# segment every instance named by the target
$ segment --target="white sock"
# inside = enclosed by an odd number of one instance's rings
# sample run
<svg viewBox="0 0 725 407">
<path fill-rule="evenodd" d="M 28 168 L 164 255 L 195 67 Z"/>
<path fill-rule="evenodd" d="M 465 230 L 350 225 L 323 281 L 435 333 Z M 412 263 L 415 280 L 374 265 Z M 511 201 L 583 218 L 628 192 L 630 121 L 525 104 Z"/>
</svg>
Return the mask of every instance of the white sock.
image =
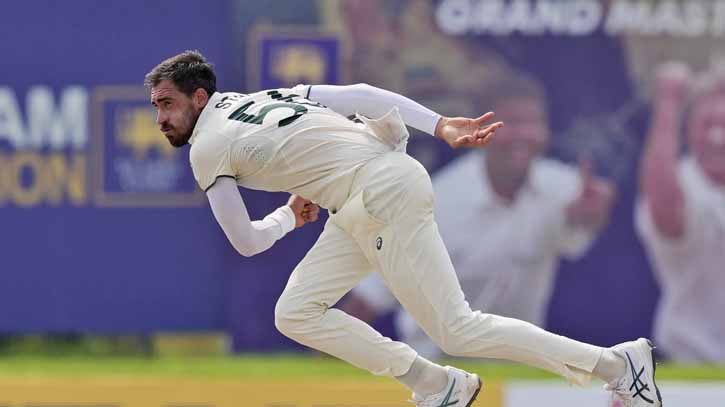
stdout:
<svg viewBox="0 0 725 407">
<path fill-rule="evenodd" d="M 607 383 L 613 383 L 621 378 L 626 372 L 626 362 L 623 358 L 616 354 L 610 348 L 605 348 L 602 353 L 592 373 L 596 377 L 600 378 Z"/>
<path fill-rule="evenodd" d="M 408 372 L 401 376 L 397 376 L 396 379 L 406 386 L 417 395 L 426 397 L 430 395 L 439 393 L 444 390 L 448 382 L 447 370 L 445 368 L 419 356 L 418 355 Z"/>
</svg>

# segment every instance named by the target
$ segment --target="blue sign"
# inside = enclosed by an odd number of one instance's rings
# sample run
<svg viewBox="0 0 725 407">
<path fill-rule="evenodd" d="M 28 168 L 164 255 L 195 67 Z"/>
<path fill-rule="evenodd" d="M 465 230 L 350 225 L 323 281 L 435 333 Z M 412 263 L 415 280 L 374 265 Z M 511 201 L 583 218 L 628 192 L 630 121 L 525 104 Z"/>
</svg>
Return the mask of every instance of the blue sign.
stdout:
<svg viewBox="0 0 725 407">
<path fill-rule="evenodd" d="M 197 186 L 190 168 L 187 150 L 173 147 L 160 133 L 155 121 L 156 113 L 149 103 L 148 91 L 140 86 L 104 86 L 94 90 L 92 114 L 94 133 L 104 135 L 95 139 L 93 167 L 95 183 L 96 202 L 101 206 L 161 206 L 165 207 L 198 206 L 204 202 L 205 198 Z"/>
<path fill-rule="evenodd" d="M 162 330 L 225 329 L 226 256 L 239 260 L 212 216 L 192 177 L 188 162 L 188 148 L 171 149 L 157 127 L 147 91 L 142 86 L 144 75 L 159 62 L 186 49 L 199 49 L 216 64 L 221 77 L 227 69 L 223 59 L 229 49 L 224 38 L 230 3 L 182 0 L 170 7 L 163 1 L 131 1 L 103 4 L 92 1 L 63 3 L 41 0 L 6 3 L 0 16 L 0 46 L 3 58 L 0 68 L 0 311 L 0 332 L 90 331 L 111 333 Z M 171 22 L 194 21 L 195 29 L 168 33 Z"/>
<path fill-rule="evenodd" d="M 341 82 L 341 41 L 336 34 L 327 34 L 313 30 L 290 30 L 286 32 L 278 27 L 272 27 L 260 26 L 253 31 L 248 50 L 248 71 L 250 75 L 249 85 L 252 90 L 289 87 L 302 83 L 309 84 L 335 84 Z"/>
</svg>

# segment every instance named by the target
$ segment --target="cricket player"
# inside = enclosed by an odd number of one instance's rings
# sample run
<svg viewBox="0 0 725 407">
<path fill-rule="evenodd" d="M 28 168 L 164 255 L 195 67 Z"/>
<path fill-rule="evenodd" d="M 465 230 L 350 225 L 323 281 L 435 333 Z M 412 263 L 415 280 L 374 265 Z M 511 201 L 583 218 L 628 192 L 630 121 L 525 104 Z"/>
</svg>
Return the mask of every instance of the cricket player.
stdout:
<svg viewBox="0 0 725 407">
<path fill-rule="evenodd" d="M 458 356 L 508 359 L 555 372 L 576 384 L 585 384 L 592 375 L 603 380 L 615 399 L 629 406 L 661 406 L 661 399 L 654 380 L 654 360 L 650 342 L 644 338 L 605 349 L 555 335 L 526 322 L 471 310 L 463 294 L 433 218 L 433 198 L 430 178 L 423 166 L 404 152 L 407 139 L 406 124 L 439 138 L 454 148 L 480 148 L 503 123 L 488 123 L 494 115 L 490 112 L 476 119 L 443 117 L 405 97 L 366 85 L 338 86 L 320 85 L 263 91 L 251 94 L 218 93 L 213 68 L 199 52 L 187 51 L 161 62 L 146 75 L 145 82 L 151 93 L 151 103 L 157 108 L 160 130 L 174 147 L 191 144 L 190 159 L 195 178 L 207 195 L 212 211 L 232 245 L 245 257 L 266 250 L 287 233 L 317 219 L 318 205 L 331 214 L 317 242 L 294 270 L 275 308 L 275 325 L 285 336 L 376 374 L 394 377 L 413 392 L 413 400 L 418 407 L 469 407 L 482 387 L 478 376 L 455 368 L 440 366 L 421 357 L 407 345 L 384 337 L 363 322 L 331 307 L 369 272 L 380 272 L 391 291 L 427 334 L 447 353 Z M 236 185 L 268 191 L 284 191 L 292 193 L 289 202 L 260 220 L 251 221 Z M 346 118 L 358 112 L 359 123 Z M 471 250 L 476 250 L 477 242 L 471 241 Z"/>
</svg>

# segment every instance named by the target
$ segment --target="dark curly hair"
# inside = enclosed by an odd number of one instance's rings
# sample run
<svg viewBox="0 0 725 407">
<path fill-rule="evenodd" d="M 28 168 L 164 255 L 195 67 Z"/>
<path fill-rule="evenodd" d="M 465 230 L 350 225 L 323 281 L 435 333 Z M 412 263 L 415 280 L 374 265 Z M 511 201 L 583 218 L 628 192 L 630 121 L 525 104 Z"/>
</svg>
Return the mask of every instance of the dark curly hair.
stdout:
<svg viewBox="0 0 725 407">
<path fill-rule="evenodd" d="M 199 51 L 188 50 L 165 60 L 152 69 L 145 77 L 144 84 L 149 89 L 156 86 L 163 80 L 171 80 L 179 90 L 188 96 L 191 96 L 193 92 L 200 88 L 204 89 L 210 97 L 216 90 L 216 76 L 214 72 L 213 67 Z"/>
</svg>

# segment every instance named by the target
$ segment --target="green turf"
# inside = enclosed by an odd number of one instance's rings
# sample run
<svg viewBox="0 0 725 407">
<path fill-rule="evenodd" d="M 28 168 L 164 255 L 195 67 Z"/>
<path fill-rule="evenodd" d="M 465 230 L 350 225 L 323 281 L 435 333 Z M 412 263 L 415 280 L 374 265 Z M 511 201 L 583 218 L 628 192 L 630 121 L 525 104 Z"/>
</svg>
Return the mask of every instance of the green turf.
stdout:
<svg viewBox="0 0 725 407">
<path fill-rule="evenodd" d="M 179 377 L 230 378 L 292 378 L 337 377 L 371 379 L 375 377 L 366 372 L 331 358 L 319 356 L 280 355 L 276 356 L 245 355 L 237 357 L 185 357 L 163 358 L 112 357 L 54 357 L 10 356 L 0 357 L 0 377 L 77 377 L 90 376 Z M 513 364 L 501 364 L 455 361 L 456 366 L 479 373 L 486 379 L 560 379 L 539 370 Z M 660 365 L 657 370 L 659 380 L 669 380 L 725 381 L 725 366 L 705 366 Z"/>
</svg>

